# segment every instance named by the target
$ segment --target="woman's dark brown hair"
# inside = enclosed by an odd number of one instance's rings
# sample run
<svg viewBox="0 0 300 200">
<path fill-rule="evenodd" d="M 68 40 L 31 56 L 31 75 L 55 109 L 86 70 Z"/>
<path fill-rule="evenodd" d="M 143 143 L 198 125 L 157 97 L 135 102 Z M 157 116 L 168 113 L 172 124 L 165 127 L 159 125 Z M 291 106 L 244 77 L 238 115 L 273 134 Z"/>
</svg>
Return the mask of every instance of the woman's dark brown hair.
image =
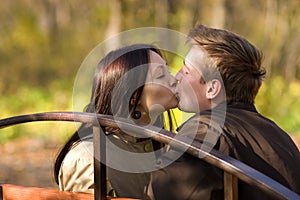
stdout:
<svg viewBox="0 0 300 200">
<path fill-rule="evenodd" d="M 150 57 L 150 51 L 153 51 L 161 55 L 160 51 L 152 45 L 140 44 L 128 46 L 110 52 L 100 61 L 97 67 L 94 78 L 91 98 L 89 104 L 85 107 L 85 112 L 101 114 L 112 115 L 117 113 L 119 117 L 129 117 L 135 109 L 141 96 L 146 79 Z M 60 168 L 64 158 L 69 151 L 75 145 L 83 138 L 88 137 L 92 137 L 92 127 L 84 123 L 69 139 L 58 154 L 54 167 L 54 177 L 57 184 L 58 182 L 58 177 Z M 170 130 L 174 130 L 173 119 L 170 111 L 167 112 L 169 120 L 165 120 L 169 123 L 167 126 Z M 126 73 L 137 67 L 140 69 L 134 71 L 134 73 Z M 160 122 L 164 121 L 162 116 L 159 120 Z M 120 79 L 122 79 L 122 84 L 119 84 Z M 130 99 L 125 97 L 130 94 Z M 114 112 L 111 108 L 117 109 Z"/>
</svg>

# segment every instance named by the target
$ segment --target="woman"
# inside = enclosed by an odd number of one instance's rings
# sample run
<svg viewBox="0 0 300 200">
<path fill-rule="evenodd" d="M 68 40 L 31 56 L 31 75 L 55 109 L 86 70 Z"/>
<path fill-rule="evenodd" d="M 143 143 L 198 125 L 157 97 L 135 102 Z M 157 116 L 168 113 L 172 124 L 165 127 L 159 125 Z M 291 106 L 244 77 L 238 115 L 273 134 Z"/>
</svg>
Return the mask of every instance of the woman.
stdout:
<svg viewBox="0 0 300 200">
<path fill-rule="evenodd" d="M 174 94 L 176 85 L 176 79 L 169 73 L 165 61 L 162 59 L 160 51 L 151 45 L 138 44 L 121 48 L 111 52 L 104 57 L 100 62 L 95 73 L 90 104 L 86 108 L 86 112 L 96 113 L 110 115 L 132 119 L 135 122 L 141 122 L 147 124 L 153 124 L 160 127 L 168 127 L 171 131 L 175 129 L 172 116 L 168 110 L 168 119 L 164 120 L 163 116 L 163 112 L 177 106 L 178 102 Z M 92 127 L 83 124 L 72 136 L 67 142 L 60 152 L 55 162 L 54 171 L 55 180 L 59 185 L 61 190 L 77 192 L 93 193 L 94 180 L 93 173 L 93 154 Z M 142 198 L 144 187 L 149 181 L 149 173 L 132 173 L 125 170 L 118 170 L 108 167 L 108 188 L 112 188 L 116 195 L 120 197 L 138 198 Z M 129 152 L 138 153 L 152 152 L 157 148 L 154 142 L 149 139 L 134 137 L 119 129 L 115 129 L 104 127 L 108 140 L 120 148 Z M 108 153 L 115 150 L 107 150 Z M 111 155 L 106 157 L 110 159 Z"/>
</svg>

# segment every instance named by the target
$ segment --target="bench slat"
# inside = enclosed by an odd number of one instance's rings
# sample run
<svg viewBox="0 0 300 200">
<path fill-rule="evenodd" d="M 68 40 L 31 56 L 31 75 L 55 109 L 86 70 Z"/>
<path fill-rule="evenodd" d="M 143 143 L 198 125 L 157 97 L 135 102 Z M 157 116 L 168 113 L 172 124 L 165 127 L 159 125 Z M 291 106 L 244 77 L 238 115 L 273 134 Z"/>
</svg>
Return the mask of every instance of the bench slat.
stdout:
<svg viewBox="0 0 300 200">
<path fill-rule="evenodd" d="M 27 187 L 10 184 L 4 184 L 0 185 L 0 200 L 94 200 L 94 195 L 92 194 L 83 193 L 79 193 L 63 191 L 52 189 L 45 188 L 31 187 Z M 137 200 L 139 199 L 125 198 L 116 198 L 108 197 L 105 199 L 110 200 Z"/>
<path fill-rule="evenodd" d="M 82 193 L 77 193 L 62 191 L 51 189 L 44 188 L 30 187 L 19 186 L 8 184 L 4 184 L 0 186 L 2 189 L 1 200 L 21 200 L 19 199 L 26 200 L 46 200 L 44 199 L 51 200 L 93 200 L 95 195 Z"/>
</svg>

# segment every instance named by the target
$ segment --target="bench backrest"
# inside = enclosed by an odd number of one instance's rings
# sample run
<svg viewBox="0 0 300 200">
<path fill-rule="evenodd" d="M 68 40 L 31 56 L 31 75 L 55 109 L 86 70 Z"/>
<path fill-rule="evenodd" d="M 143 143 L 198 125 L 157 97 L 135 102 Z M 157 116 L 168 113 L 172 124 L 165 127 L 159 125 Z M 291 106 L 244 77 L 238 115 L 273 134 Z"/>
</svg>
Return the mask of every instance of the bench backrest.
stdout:
<svg viewBox="0 0 300 200">
<path fill-rule="evenodd" d="M 154 140 L 167 144 L 171 142 L 174 147 L 180 149 L 187 149 L 187 153 L 200 158 L 224 171 L 224 177 L 225 199 L 237 199 L 237 179 L 239 179 L 254 187 L 267 193 L 278 199 L 300 199 L 299 195 L 269 177 L 241 162 L 225 155 L 213 149 L 207 152 L 200 148 L 198 148 L 196 144 L 189 145 L 173 137 L 174 134 L 166 131 L 158 132 L 156 127 L 146 128 L 129 122 L 128 120 L 105 115 L 80 112 L 49 112 L 45 113 L 41 113 L 17 116 L 0 120 L 0 129 L 17 124 L 36 121 L 69 121 L 74 122 L 90 123 L 94 125 L 94 153 L 105 157 L 105 152 L 101 147 L 105 141 L 104 134 L 99 134 L 99 125 L 104 126 L 117 127 L 122 126 L 122 129 L 130 130 L 132 133 L 141 134 L 145 136 L 150 137 Z M 106 168 L 99 160 L 95 160 L 95 194 L 94 199 L 106 199 L 106 184 L 100 184 L 102 183 L 106 183 Z"/>
</svg>

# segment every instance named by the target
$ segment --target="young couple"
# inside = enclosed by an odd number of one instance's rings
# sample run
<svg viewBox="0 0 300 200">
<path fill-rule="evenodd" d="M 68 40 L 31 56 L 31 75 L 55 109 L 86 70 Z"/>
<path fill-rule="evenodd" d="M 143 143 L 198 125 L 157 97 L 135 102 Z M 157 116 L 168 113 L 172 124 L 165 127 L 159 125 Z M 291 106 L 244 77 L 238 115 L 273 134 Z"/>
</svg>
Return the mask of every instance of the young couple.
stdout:
<svg viewBox="0 0 300 200">
<path fill-rule="evenodd" d="M 85 112 L 92 112 L 129 118 L 135 121 L 162 127 L 168 127 L 174 132 L 174 122 L 169 111 L 169 119 L 164 119 L 163 112 L 176 107 L 184 111 L 197 113 L 179 128 L 177 133 L 182 139 L 193 140 L 207 145 L 227 155 L 237 159 L 258 170 L 296 192 L 300 195 L 300 156 L 299 151 L 289 136 L 273 122 L 258 113 L 254 105 L 254 101 L 265 75 L 265 69 L 261 66 L 262 54 L 256 47 L 240 36 L 225 30 L 215 29 L 199 25 L 189 32 L 189 41 L 191 48 L 184 61 L 184 65 L 177 74 L 175 78 L 170 75 L 168 68 L 158 49 L 150 45 L 134 45 L 122 48 L 111 52 L 100 61 L 94 79 L 91 101 Z M 152 172 L 148 171 L 137 173 L 118 170 L 108 167 L 108 184 L 114 194 L 119 197 L 161 199 L 224 199 L 223 193 L 223 176 L 222 171 L 206 163 L 200 159 L 184 154 L 167 166 L 163 165 L 177 152 L 171 148 L 167 153 L 158 155 L 160 160 L 156 170 Z M 58 155 L 55 165 L 55 178 L 61 189 L 71 191 L 93 193 L 93 164 L 92 145 L 92 128 L 83 124 L 79 129 L 69 140 Z M 163 145 L 153 143 L 150 139 L 133 137 L 119 129 L 112 129 L 104 127 L 108 139 L 117 146 L 129 152 L 138 153 L 152 152 L 158 149 Z M 269 196 L 239 181 L 239 199 L 272 199 Z M 131 96 L 126 98 L 126 94 Z"/>
</svg>

